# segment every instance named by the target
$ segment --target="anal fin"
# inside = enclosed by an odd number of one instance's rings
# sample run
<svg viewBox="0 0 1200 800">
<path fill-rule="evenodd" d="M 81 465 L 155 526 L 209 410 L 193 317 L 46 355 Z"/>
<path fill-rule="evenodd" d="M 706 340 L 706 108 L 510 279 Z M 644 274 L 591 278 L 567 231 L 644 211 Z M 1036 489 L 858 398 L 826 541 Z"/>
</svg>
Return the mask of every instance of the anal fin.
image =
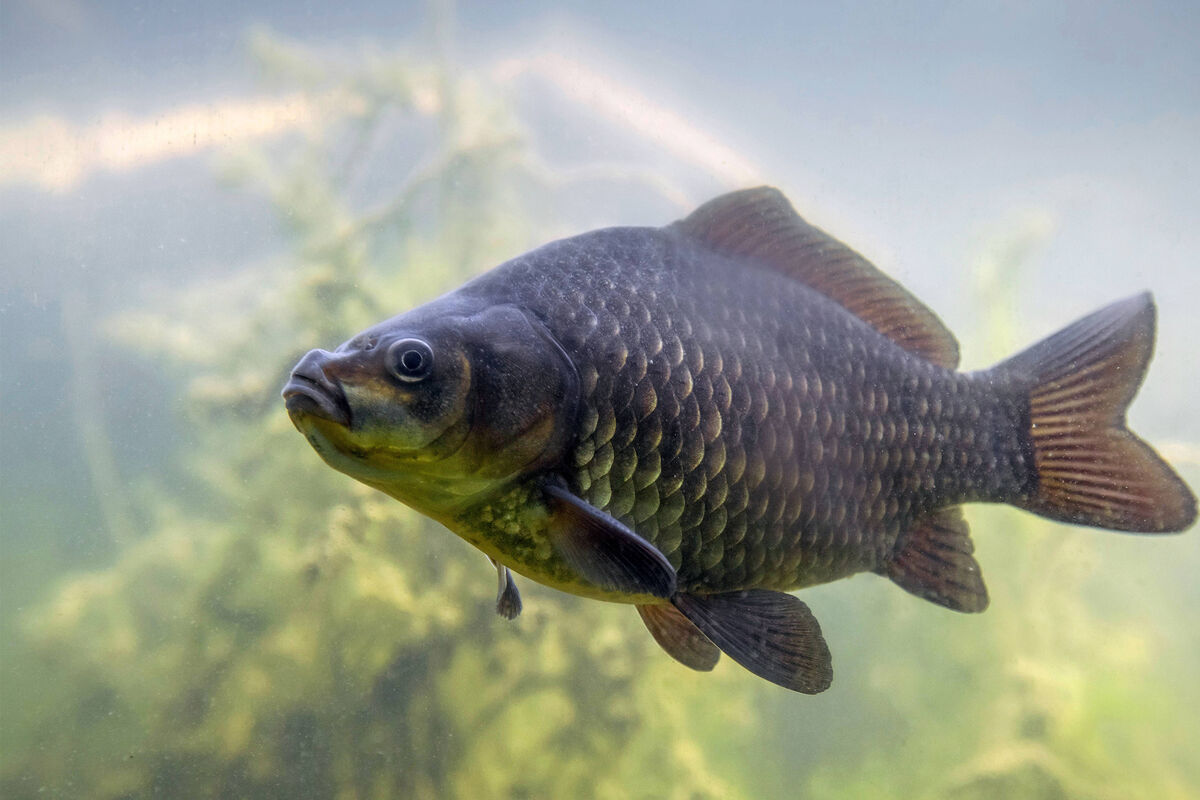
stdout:
<svg viewBox="0 0 1200 800">
<path fill-rule="evenodd" d="M 832 680 L 831 656 L 817 621 L 805 603 L 789 594 L 760 588 L 736 592 L 711 595 L 678 594 L 672 600 L 677 609 L 721 650 L 752 673 L 785 688 L 808 694 L 816 694 L 828 688 Z"/>
<path fill-rule="evenodd" d="M 719 660 L 720 650 L 690 621 L 674 606 L 669 604 L 637 605 L 638 611 L 647 628 L 658 643 L 670 656 L 691 669 L 699 671 L 711 671 Z"/>
<path fill-rule="evenodd" d="M 988 596 L 979 565 L 973 556 L 974 547 L 969 535 L 969 529 L 960 507 L 949 507 L 917 520 L 900 538 L 898 548 L 881 571 L 898 585 L 913 594 L 956 611 L 972 613 L 984 611 L 988 604 Z"/>
</svg>

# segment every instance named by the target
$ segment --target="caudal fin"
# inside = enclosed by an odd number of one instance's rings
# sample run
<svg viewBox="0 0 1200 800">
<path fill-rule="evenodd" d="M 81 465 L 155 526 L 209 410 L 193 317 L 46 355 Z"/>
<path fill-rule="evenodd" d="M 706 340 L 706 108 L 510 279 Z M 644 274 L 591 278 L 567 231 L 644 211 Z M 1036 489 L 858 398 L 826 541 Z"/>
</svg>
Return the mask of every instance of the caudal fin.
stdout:
<svg viewBox="0 0 1200 800">
<path fill-rule="evenodd" d="M 1029 384 L 1030 433 L 1037 476 L 1032 494 L 1016 504 L 1041 515 L 1070 523 L 1134 532 L 1173 532 L 1188 528 L 1196 519 L 1196 498 L 1170 466 L 1149 446 L 1125 427 L 1125 411 L 1141 384 L 1154 348 L 1155 308 L 1150 293 L 1143 293 L 1098 310 L 997 366 L 996 371 Z"/>
</svg>

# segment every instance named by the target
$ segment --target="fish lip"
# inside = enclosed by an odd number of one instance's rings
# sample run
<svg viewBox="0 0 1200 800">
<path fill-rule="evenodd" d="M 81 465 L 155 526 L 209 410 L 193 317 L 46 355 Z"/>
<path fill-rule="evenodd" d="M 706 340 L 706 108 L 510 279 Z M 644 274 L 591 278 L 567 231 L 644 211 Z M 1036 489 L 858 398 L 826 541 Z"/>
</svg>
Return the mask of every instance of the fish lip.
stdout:
<svg viewBox="0 0 1200 800">
<path fill-rule="evenodd" d="M 328 378 L 321 369 L 310 363 L 310 359 L 306 357 L 293 371 L 281 393 L 288 413 L 295 420 L 298 415 L 308 415 L 328 420 L 348 428 L 351 424 L 351 414 L 348 402 L 342 389 Z"/>
</svg>

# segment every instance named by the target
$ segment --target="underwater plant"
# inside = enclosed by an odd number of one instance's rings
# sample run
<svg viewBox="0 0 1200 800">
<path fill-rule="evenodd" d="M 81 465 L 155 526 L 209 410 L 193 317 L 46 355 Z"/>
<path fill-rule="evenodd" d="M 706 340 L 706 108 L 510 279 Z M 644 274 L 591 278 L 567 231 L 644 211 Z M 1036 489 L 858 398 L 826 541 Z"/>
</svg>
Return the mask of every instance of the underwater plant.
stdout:
<svg viewBox="0 0 1200 800">
<path fill-rule="evenodd" d="M 178 438 L 171 442 L 178 472 L 131 497 L 147 527 L 131 534 L 112 567 L 67 578 L 24 625 L 55 689 L 25 750 L 4 764 L 3 796 L 177 797 L 731 797 L 739 792 L 711 769 L 696 732 L 721 729 L 726 741 L 751 730 L 743 692 L 726 679 L 720 704 L 701 704 L 701 685 L 684 680 L 623 619 L 550 591 L 530 592 L 522 618 L 508 623 L 493 611 L 494 574 L 487 563 L 431 523 L 381 495 L 336 477 L 305 456 L 277 396 L 298 343 L 341 338 L 381 312 L 453 285 L 520 239 L 522 207 L 515 193 L 526 145 L 517 120 L 471 76 L 380 54 L 347 62 L 260 33 L 251 43 L 267 81 L 280 91 L 301 91 L 333 121 L 289 142 L 227 156 L 220 172 L 232 190 L 263 192 L 295 247 L 280 263 L 247 264 L 233 272 L 142 295 L 138 304 L 104 323 L 109 338 L 139 352 L 180 387 Z M 411 172 L 392 188 L 370 187 L 380 144 L 397 131 L 422 133 L 427 145 L 406 154 Z"/>
<path fill-rule="evenodd" d="M 131 351 L 177 389 L 167 472 L 124 488 L 120 550 L 112 566 L 68 576 L 23 616 L 24 641 L 40 660 L 37 720 L 18 747 L 0 755 L 0 795 L 7 797 L 308 797 L 891 798 L 1185 798 L 1200 792 L 1200 722 L 1182 710 L 1197 705 L 1200 640 L 1191 635 L 1196 548 L 1151 557 L 1144 547 L 990 508 L 968 511 L 983 564 L 1004 565 L 988 572 L 993 605 L 980 619 L 961 619 L 866 577 L 804 593 L 826 622 L 840 672 L 832 690 L 817 698 L 788 698 L 726 664 L 701 677 L 667 659 L 627 611 L 528 585 L 523 616 L 509 623 L 493 613 L 494 573 L 483 558 L 430 521 L 324 467 L 293 430 L 277 397 L 289 367 L 312 342 L 337 342 L 381 316 L 417 304 L 537 240 L 556 225 L 524 122 L 482 76 L 451 64 L 375 51 L 352 55 L 303 47 L 260 32 L 250 42 L 265 85 L 281 96 L 303 96 L 323 122 L 291 138 L 226 156 L 218 170 L 231 191 L 259 193 L 275 210 L 291 248 L 283 258 L 196 276 L 181 288 L 134 287 L 132 306 L 87 332 Z M 1020 347 L 1004 293 L 1021 290 L 1020 255 L 1002 244 L 998 263 L 974 271 L 983 323 L 963 352 L 983 364 Z M 1189 483 L 1199 478 L 1194 460 L 1183 465 Z"/>
</svg>

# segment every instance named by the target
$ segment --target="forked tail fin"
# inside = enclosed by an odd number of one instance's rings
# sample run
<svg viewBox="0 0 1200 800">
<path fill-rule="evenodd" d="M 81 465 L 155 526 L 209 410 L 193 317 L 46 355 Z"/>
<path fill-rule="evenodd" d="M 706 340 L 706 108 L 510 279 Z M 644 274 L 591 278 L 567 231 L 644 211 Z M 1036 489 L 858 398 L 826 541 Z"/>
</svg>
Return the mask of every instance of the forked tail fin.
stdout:
<svg viewBox="0 0 1200 800">
<path fill-rule="evenodd" d="M 1065 522 L 1133 532 L 1174 532 L 1188 528 L 1196 519 L 1196 498 L 1170 466 L 1149 446 L 1125 427 L 1125 411 L 1141 384 L 1154 348 L 1155 308 L 1149 292 L 1114 303 L 1091 314 L 997 366 L 995 371 L 1029 385 L 1031 443 L 1037 476 L 1031 494 L 1015 504 L 1041 515 Z"/>
</svg>

